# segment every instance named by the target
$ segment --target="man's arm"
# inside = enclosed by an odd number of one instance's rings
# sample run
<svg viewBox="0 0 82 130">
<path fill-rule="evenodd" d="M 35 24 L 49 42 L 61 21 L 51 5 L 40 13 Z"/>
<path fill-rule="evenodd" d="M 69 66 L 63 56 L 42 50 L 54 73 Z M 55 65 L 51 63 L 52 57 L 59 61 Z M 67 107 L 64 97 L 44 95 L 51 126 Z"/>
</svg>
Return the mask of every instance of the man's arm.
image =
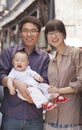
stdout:
<svg viewBox="0 0 82 130">
<path fill-rule="evenodd" d="M 27 90 L 27 86 L 28 88 L 27 84 L 24 83 L 24 82 L 16 80 L 13 80 L 13 84 L 15 88 L 19 90 L 19 91 L 22 95 L 22 96 L 26 98 L 29 103 L 33 103 L 33 102 L 28 91 Z M 7 76 L 3 78 L 1 83 L 3 83 L 1 84 L 5 87 L 7 87 L 8 76 Z"/>
<path fill-rule="evenodd" d="M 1 84 L 5 87 L 7 87 L 7 84 L 8 76 L 6 76 L 2 79 Z"/>
</svg>

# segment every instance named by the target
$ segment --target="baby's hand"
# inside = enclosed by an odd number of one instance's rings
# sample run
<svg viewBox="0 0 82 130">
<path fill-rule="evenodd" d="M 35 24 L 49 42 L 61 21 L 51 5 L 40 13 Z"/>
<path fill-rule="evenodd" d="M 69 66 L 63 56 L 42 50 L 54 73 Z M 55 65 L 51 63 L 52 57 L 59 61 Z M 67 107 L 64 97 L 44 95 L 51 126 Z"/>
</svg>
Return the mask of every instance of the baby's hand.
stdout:
<svg viewBox="0 0 82 130">
<path fill-rule="evenodd" d="M 17 92 L 16 91 L 14 87 L 12 86 L 10 87 L 8 86 L 10 94 L 13 95 Z"/>
<path fill-rule="evenodd" d="M 37 75 L 34 75 L 34 79 L 40 82 L 43 82 L 44 80 L 39 74 L 35 74 Z"/>
</svg>

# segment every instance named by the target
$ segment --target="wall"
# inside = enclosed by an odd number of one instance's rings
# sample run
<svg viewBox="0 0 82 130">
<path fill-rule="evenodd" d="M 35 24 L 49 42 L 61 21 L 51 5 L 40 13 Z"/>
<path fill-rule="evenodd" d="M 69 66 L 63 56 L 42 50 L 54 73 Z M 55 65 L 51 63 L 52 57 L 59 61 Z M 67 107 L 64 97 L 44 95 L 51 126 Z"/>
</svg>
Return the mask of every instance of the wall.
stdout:
<svg viewBox="0 0 82 130">
<path fill-rule="evenodd" d="M 55 10 L 56 18 L 62 20 L 63 20 L 64 24 L 65 23 L 67 31 L 67 35 L 68 33 L 67 37 L 75 37 L 81 40 L 82 40 L 82 0 L 55 0 Z"/>
</svg>

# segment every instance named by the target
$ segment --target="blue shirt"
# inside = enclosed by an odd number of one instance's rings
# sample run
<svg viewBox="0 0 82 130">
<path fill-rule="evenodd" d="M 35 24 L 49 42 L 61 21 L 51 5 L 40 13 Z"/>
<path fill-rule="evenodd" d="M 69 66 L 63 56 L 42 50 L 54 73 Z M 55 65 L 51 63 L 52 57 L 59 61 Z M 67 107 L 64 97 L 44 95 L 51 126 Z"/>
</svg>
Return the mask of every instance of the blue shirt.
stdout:
<svg viewBox="0 0 82 130">
<path fill-rule="evenodd" d="M 10 95 L 9 91 L 7 87 L 4 87 L 4 96 L 1 108 L 1 112 L 6 114 L 7 115 L 11 117 L 13 117 L 17 119 L 26 119 L 28 120 L 38 118 L 43 116 L 42 109 L 37 109 L 35 105 L 33 104 L 31 104 L 26 101 L 24 101 L 19 98 L 18 98 L 16 94 L 14 95 Z M 34 50 L 32 52 L 29 56 L 30 65 L 32 69 L 38 73 L 44 78 L 45 82 L 47 82 L 48 84 L 47 73 L 48 66 L 49 60 L 49 55 L 44 51 L 37 48 L 34 48 Z M 6 75 L 8 75 L 12 68 L 13 68 L 12 63 L 12 58 L 15 53 L 17 50 L 21 50 L 25 49 L 24 45 L 22 43 L 21 45 L 17 45 L 9 47 L 4 50 L 3 51 L 0 55 L 0 84 L 2 80 Z"/>
</svg>

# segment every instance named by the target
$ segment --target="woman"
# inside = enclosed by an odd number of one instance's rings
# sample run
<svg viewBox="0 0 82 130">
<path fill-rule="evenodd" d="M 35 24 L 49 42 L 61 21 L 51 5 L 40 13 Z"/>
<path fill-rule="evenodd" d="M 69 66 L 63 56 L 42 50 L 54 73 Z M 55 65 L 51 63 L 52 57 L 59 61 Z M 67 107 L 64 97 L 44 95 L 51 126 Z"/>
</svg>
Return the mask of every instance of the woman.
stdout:
<svg viewBox="0 0 82 130">
<path fill-rule="evenodd" d="M 78 48 L 71 47 L 66 45 L 64 41 L 64 40 L 66 37 L 66 31 L 65 26 L 62 21 L 58 20 L 52 20 L 48 22 L 45 29 L 45 35 L 47 40 L 49 44 L 56 48 L 56 54 L 54 58 L 50 60 L 48 71 L 48 75 L 49 83 L 51 87 L 50 87 L 49 92 L 53 94 L 52 95 L 54 98 L 54 93 L 57 92 L 61 95 L 67 96 L 71 99 L 67 101 L 67 102 L 63 104 L 59 104 L 59 107 L 54 109 L 50 111 L 47 111 L 45 115 L 45 120 L 44 129 L 47 130 L 82 130 L 81 107 L 81 95 L 82 79 L 82 50 L 81 50 Z"/>
</svg>

